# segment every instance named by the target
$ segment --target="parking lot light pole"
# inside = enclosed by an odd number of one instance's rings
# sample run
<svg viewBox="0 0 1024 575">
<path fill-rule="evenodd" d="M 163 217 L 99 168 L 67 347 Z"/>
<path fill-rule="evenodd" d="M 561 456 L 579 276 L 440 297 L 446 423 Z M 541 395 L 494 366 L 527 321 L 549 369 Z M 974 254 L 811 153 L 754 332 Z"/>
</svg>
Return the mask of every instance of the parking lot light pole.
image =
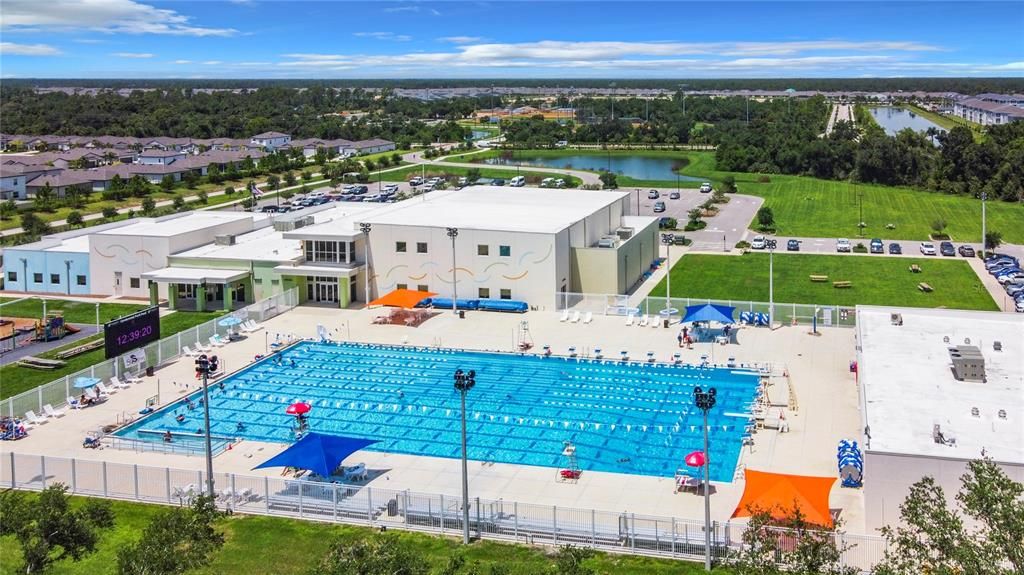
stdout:
<svg viewBox="0 0 1024 575">
<path fill-rule="evenodd" d="M 452 308 L 453 314 L 457 314 L 457 279 L 456 256 L 456 240 L 458 233 L 458 228 L 448 227 L 446 230 L 447 236 L 452 240 L 452 256 L 453 260 L 452 279 Z"/>
<path fill-rule="evenodd" d="M 454 387 L 460 392 L 461 408 L 461 415 L 462 479 L 462 501 L 463 523 L 463 543 L 467 545 L 470 541 L 469 516 L 468 477 L 467 442 L 466 415 L 466 394 L 475 384 L 475 370 L 470 370 L 464 373 L 462 369 L 456 369 L 454 376 Z"/>
<path fill-rule="evenodd" d="M 360 230 L 364 235 L 364 262 L 365 292 L 365 298 L 367 306 L 371 300 L 370 293 L 370 279 L 369 256 L 369 235 L 372 225 L 369 223 L 364 222 L 359 224 Z"/>
<path fill-rule="evenodd" d="M 769 252 L 770 259 L 769 272 L 769 326 L 770 330 L 774 326 L 775 320 L 774 310 L 773 283 L 774 278 L 773 273 L 773 258 L 774 252 L 777 246 L 777 240 L 773 239 L 766 240 L 766 246 Z"/>
<path fill-rule="evenodd" d="M 987 245 L 986 234 L 986 207 L 985 203 L 987 199 L 987 193 L 982 192 L 980 197 L 982 204 L 982 248 L 981 250 L 982 260 L 984 260 L 986 256 Z"/>
<path fill-rule="evenodd" d="M 209 407 L 208 378 L 210 374 L 215 373 L 218 369 L 218 361 L 216 356 L 209 356 L 202 354 L 195 361 L 195 365 L 196 373 L 202 377 L 203 389 L 203 394 L 205 446 L 208 497 L 215 498 L 214 487 L 212 448 L 210 422 Z"/>
<path fill-rule="evenodd" d="M 671 310 L 671 297 L 670 293 L 671 285 L 671 273 L 672 269 L 671 254 L 671 246 L 673 245 L 675 238 L 673 234 L 662 234 L 661 239 L 663 244 L 666 245 L 667 255 L 666 291 L 665 310 Z M 671 312 L 666 311 L 667 319 L 671 320 Z"/>
<path fill-rule="evenodd" d="M 714 407 L 716 398 L 716 389 L 712 387 L 705 392 L 701 387 L 695 387 L 694 392 L 695 406 L 703 412 L 704 444 L 704 481 L 703 485 L 705 504 L 705 570 L 711 572 L 711 529 L 709 488 L 710 478 L 710 461 L 707 417 L 709 410 Z"/>
</svg>

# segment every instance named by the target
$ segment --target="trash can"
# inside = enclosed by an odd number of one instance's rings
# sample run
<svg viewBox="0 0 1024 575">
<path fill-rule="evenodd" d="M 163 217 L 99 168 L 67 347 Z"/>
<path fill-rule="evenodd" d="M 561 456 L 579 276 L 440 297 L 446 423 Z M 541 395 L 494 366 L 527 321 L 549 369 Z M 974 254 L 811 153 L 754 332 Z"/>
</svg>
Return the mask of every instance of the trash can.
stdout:
<svg viewBox="0 0 1024 575">
<path fill-rule="evenodd" d="M 465 317 L 465 310 L 458 310 L 458 315 L 460 319 L 464 319 Z"/>
<path fill-rule="evenodd" d="M 667 317 L 663 319 L 663 327 L 665 328 L 669 328 L 670 323 L 670 319 Z"/>
<path fill-rule="evenodd" d="M 147 366 L 146 369 L 146 376 L 151 378 L 154 374 L 154 367 L 152 366 Z"/>
<path fill-rule="evenodd" d="M 398 502 L 396 498 L 394 498 L 387 501 L 387 516 L 392 517 L 396 516 L 398 513 Z"/>
</svg>

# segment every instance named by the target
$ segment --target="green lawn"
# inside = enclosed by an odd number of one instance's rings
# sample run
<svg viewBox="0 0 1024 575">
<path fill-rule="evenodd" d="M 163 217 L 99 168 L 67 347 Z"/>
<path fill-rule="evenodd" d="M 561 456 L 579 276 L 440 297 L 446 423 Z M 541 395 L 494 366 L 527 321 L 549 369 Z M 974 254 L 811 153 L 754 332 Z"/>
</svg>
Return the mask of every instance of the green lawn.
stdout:
<svg viewBox="0 0 1024 575">
<path fill-rule="evenodd" d="M 148 305 L 136 304 L 108 303 L 47 299 L 46 304 L 47 311 L 62 310 L 65 320 L 71 323 L 83 323 L 92 325 L 96 323 L 96 303 L 100 303 L 100 323 L 104 323 L 110 320 L 144 309 Z M 42 318 L 43 312 L 43 299 L 34 297 L 13 303 L 22 298 L 10 297 L 1 297 L 0 302 L 0 317 Z"/>
<path fill-rule="evenodd" d="M 62 368 L 51 370 L 42 370 L 13 365 L 0 366 L 0 399 L 4 399 L 79 371 L 105 360 L 103 347 L 66 359 L 66 365 Z M 161 317 L 161 337 L 165 337 L 212 320 L 222 315 L 224 311 L 199 312 L 177 311 Z M 54 359 L 57 353 L 65 349 L 78 346 L 103 336 L 92 336 L 52 350 L 37 354 L 38 357 Z M 104 316 L 105 312 L 101 306 L 101 322 L 123 314 L 123 313 Z M 93 318 L 85 323 L 94 323 L 94 309 Z M 144 306 L 124 306 L 138 308 Z M 124 305 L 122 304 L 103 304 L 107 305 Z"/>
<path fill-rule="evenodd" d="M 901 107 L 921 116 L 948 130 L 956 126 L 962 126 L 970 128 L 975 141 L 981 142 L 985 137 L 984 131 L 982 126 L 959 117 L 952 117 L 932 112 L 911 104 L 907 104 L 899 107 Z"/>
<path fill-rule="evenodd" d="M 966 262 L 939 258 L 895 258 L 882 256 L 793 254 L 777 253 L 774 259 L 774 298 L 776 302 L 829 305 L 879 305 L 935 308 L 940 307 L 975 310 L 999 310 L 990 295 Z M 768 302 L 768 288 L 769 255 L 761 253 L 752 253 L 742 256 L 689 254 L 680 259 L 671 271 L 672 297 L 685 297 Z M 852 281 L 853 288 L 837 289 L 832 286 L 832 281 Z M 651 296 L 665 296 L 665 284 L 663 280 L 651 292 Z M 924 294 L 916 287 L 919 282 L 929 283 L 935 290 Z M 829 282 L 810 282 L 809 275 L 828 275 Z M 914 274 L 908 271 L 911 264 L 918 264 L 923 272 Z"/>
<path fill-rule="evenodd" d="M 238 515 L 221 519 L 218 528 L 225 533 L 226 542 L 206 567 L 187 572 L 191 575 L 243 575 L 266 573 L 285 575 L 308 573 L 315 568 L 335 540 L 352 542 L 375 535 L 375 529 L 272 517 L 249 517 Z M 505 567 L 500 573 L 521 574 L 553 573 L 554 560 L 543 548 L 483 541 L 464 547 L 454 538 L 394 530 L 389 532 L 420 551 L 436 572 L 443 568 L 453 554 L 460 552 L 465 556 L 467 568 L 459 573 L 490 573 L 492 567 Z M 117 549 L 134 541 L 161 507 L 154 505 L 114 501 L 115 527 L 102 532 L 96 552 L 79 562 L 65 561 L 55 564 L 48 573 L 55 575 L 103 575 L 116 573 Z M 705 571 L 700 563 L 622 555 L 598 554 L 584 562 L 599 574 L 616 575 L 696 575 Z M 0 537 L 0 573 L 12 575 L 23 571 L 20 549 L 12 536 Z M 716 568 L 715 573 L 726 574 L 728 570 Z M 84 498 L 73 498 L 78 505 Z"/>
</svg>

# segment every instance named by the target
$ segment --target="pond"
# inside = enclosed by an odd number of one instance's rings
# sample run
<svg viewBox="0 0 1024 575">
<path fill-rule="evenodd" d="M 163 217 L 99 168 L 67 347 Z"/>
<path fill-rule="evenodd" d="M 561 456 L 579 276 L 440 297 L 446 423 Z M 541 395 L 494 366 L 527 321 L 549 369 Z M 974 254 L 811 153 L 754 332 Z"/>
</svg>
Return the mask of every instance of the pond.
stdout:
<svg viewBox="0 0 1024 575">
<path fill-rule="evenodd" d="M 634 156 L 587 154 L 579 154 L 555 157 L 537 156 L 525 152 L 501 157 L 483 159 L 484 163 L 495 165 L 525 165 L 566 169 L 575 169 L 593 171 L 611 171 L 617 174 L 640 180 L 648 180 L 675 181 L 677 177 L 674 167 L 681 165 L 681 160 L 670 158 L 638 155 Z M 680 181 L 707 181 L 706 177 L 679 175 Z"/>
<path fill-rule="evenodd" d="M 471 140 L 478 140 L 490 138 L 492 133 L 484 130 L 471 130 Z"/>
<path fill-rule="evenodd" d="M 935 128 L 941 131 L 946 131 L 933 122 L 911 111 L 902 108 L 888 107 L 873 107 L 868 110 L 875 120 L 884 130 L 889 135 L 894 135 L 902 129 L 909 128 L 919 132 L 924 132 L 931 128 Z"/>
</svg>

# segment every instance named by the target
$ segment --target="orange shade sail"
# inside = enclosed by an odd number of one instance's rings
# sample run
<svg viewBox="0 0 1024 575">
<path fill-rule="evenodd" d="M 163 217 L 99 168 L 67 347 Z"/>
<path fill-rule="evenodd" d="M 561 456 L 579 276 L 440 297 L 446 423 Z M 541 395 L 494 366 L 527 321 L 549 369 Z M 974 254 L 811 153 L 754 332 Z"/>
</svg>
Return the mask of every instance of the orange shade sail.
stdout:
<svg viewBox="0 0 1024 575">
<path fill-rule="evenodd" d="M 427 298 L 437 295 L 436 293 L 432 292 L 411 290 L 407 289 L 397 289 L 385 295 L 370 302 L 369 306 L 387 306 L 408 309 L 414 308 L 419 302 Z"/>
<path fill-rule="evenodd" d="M 793 516 L 794 506 L 799 507 L 807 522 L 826 527 L 833 527 L 833 522 L 829 505 L 829 495 L 836 478 L 826 477 L 801 476 L 766 472 L 747 469 L 745 473 L 746 482 L 743 495 L 731 517 L 746 517 L 751 515 L 749 508 L 768 510 L 772 517 L 780 520 Z"/>
</svg>

